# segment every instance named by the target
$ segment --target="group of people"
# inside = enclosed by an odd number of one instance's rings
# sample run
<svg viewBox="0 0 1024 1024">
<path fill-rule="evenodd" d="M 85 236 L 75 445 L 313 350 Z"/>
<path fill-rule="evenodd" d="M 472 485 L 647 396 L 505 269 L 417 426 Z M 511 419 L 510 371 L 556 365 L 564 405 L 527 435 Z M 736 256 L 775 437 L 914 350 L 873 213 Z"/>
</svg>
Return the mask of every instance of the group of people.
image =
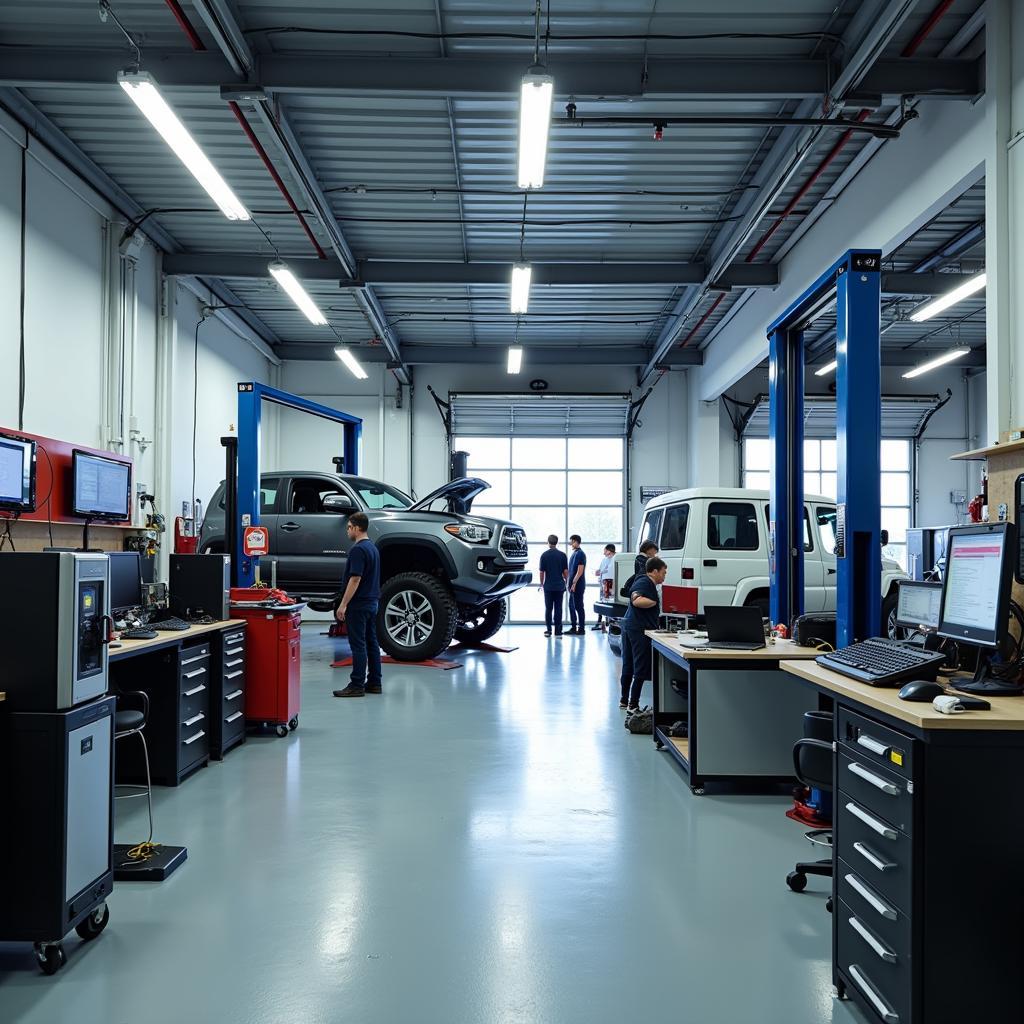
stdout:
<svg viewBox="0 0 1024 1024">
<path fill-rule="evenodd" d="M 581 536 L 575 533 L 569 537 L 571 552 L 568 557 L 558 546 L 560 538 L 553 534 L 548 536 L 548 549 L 541 555 L 539 567 L 540 585 L 545 601 L 545 636 L 563 637 L 563 597 L 568 593 L 570 622 L 569 635 L 581 635 L 585 633 L 586 554 L 583 550 Z M 604 557 L 599 568 L 595 572 L 602 590 L 602 596 L 610 596 L 610 590 L 614 577 L 615 544 L 609 543 L 604 547 Z M 592 630 L 604 629 L 600 618 Z"/>
</svg>

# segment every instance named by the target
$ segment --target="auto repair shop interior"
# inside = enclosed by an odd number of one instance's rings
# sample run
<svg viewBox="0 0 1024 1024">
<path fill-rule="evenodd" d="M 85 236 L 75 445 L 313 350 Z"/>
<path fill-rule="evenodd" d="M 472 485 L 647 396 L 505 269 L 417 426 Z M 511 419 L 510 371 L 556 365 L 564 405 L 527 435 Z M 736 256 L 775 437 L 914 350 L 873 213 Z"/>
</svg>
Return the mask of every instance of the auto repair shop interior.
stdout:
<svg viewBox="0 0 1024 1024">
<path fill-rule="evenodd" d="M 346 0 L 0 0 L 0 859 L 10 894 L 0 905 L 0 1022 L 584 1024 L 663 1016 L 706 1024 L 921 1024 L 1021 1018 L 1024 898 L 1024 392 L 1021 290 L 1024 212 L 1024 8 L 1013 0 L 409 0 L 376 4 Z"/>
</svg>

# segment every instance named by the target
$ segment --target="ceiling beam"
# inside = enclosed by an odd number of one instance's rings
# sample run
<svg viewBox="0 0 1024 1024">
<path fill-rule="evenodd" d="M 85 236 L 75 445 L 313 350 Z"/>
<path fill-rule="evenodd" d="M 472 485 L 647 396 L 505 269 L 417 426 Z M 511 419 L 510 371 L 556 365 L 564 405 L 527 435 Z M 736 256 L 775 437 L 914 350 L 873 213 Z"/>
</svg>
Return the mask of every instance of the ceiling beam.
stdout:
<svg viewBox="0 0 1024 1024">
<path fill-rule="evenodd" d="M 524 352 L 524 367 L 527 373 L 532 366 L 568 365 L 641 366 L 650 354 L 644 346 L 614 346 L 564 347 L 541 345 L 526 345 Z M 404 344 L 401 352 L 408 365 L 492 365 L 506 367 L 508 350 L 506 345 L 440 345 Z M 327 344 L 286 343 L 278 349 L 283 359 L 337 361 L 332 346 Z M 361 362 L 392 364 L 383 346 L 353 346 L 353 352 Z M 701 365 L 704 355 L 697 349 L 681 349 L 672 355 L 667 365 L 674 367 Z"/>
<path fill-rule="evenodd" d="M 937 296 L 945 294 L 962 283 L 976 276 L 975 274 L 950 273 L 905 273 L 883 272 L 881 279 L 881 289 L 883 294 L 898 296 Z"/>
<path fill-rule="evenodd" d="M 416 95 L 515 99 L 528 61 L 521 57 L 495 56 L 485 58 L 396 56 L 307 53 L 268 54 L 256 57 L 254 73 L 243 87 L 225 57 L 216 51 L 188 53 L 146 49 L 146 67 L 164 87 L 216 90 L 224 85 L 231 99 L 254 98 L 266 93 Z M 715 97 L 773 99 L 821 97 L 836 78 L 836 69 L 823 59 L 694 57 L 684 59 L 650 58 L 643 67 L 639 59 L 588 59 L 554 58 L 549 63 L 559 94 L 583 98 Z M 0 85 L 33 88 L 113 86 L 118 72 L 130 62 L 125 48 L 106 50 L 0 46 Z M 929 59 L 879 60 L 848 95 L 850 101 L 904 95 L 967 99 L 983 93 L 981 66 L 977 60 Z"/>
</svg>

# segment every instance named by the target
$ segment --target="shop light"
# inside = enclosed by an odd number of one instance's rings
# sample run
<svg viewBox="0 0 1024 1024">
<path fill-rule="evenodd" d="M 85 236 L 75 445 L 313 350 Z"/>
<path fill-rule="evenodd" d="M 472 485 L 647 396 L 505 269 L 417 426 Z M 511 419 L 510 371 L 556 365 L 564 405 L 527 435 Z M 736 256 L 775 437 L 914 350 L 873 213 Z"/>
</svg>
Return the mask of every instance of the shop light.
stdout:
<svg viewBox="0 0 1024 1024">
<path fill-rule="evenodd" d="M 336 355 L 346 366 L 357 379 L 362 380 L 367 379 L 368 375 L 349 348 L 344 346 L 339 346 L 334 349 Z"/>
<path fill-rule="evenodd" d="M 910 320 L 914 322 L 923 322 L 942 312 L 962 300 L 985 288 L 986 284 L 986 273 L 982 272 L 965 281 L 947 293 L 920 307 L 910 314 Z"/>
<path fill-rule="evenodd" d="M 966 354 L 969 350 L 965 345 L 948 350 L 937 357 L 910 370 L 902 375 L 904 379 L 909 379 L 914 378 L 961 357 Z"/>
<path fill-rule="evenodd" d="M 542 65 L 533 65 L 522 78 L 520 113 L 518 161 L 518 187 L 524 189 L 540 188 L 543 184 L 553 96 L 553 79 Z"/>
<path fill-rule="evenodd" d="M 814 375 L 821 377 L 829 374 L 836 370 L 838 364 L 837 360 L 833 360 L 816 370 Z"/>
<path fill-rule="evenodd" d="M 523 355 L 523 348 L 520 346 L 510 346 L 508 352 L 507 372 L 510 374 L 517 374 L 521 371 Z"/>
<path fill-rule="evenodd" d="M 510 306 L 512 314 L 526 314 L 528 309 L 529 294 L 533 268 L 529 265 L 518 264 L 513 266 L 512 272 L 510 294 Z"/>
<path fill-rule="evenodd" d="M 269 271 L 280 286 L 313 325 L 322 326 L 327 325 L 327 320 L 286 264 L 280 261 L 276 261 L 269 264 Z"/>
<path fill-rule="evenodd" d="M 118 74 L 118 82 L 135 104 L 229 220 L 249 220 L 251 216 L 161 95 L 156 83 L 148 73 L 135 71 L 123 71 Z"/>
</svg>

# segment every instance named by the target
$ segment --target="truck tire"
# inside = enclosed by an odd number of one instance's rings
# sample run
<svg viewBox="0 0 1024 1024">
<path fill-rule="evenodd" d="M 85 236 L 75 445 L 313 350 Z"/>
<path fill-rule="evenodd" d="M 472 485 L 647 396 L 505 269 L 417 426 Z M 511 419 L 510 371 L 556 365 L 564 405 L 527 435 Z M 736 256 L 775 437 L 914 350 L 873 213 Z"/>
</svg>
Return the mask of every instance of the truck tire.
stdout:
<svg viewBox="0 0 1024 1024">
<path fill-rule="evenodd" d="M 426 573 L 411 572 L 395 575 L 382 584 L 377 621 L 377 633 L 380 646 L 388 655 L 397 660 L 414 662 L 430 659 L 442 653 L 451 643 L 458 620 L 457 604 L 451 592 L 440 580 Z"/>
<path fill-rule="evenodd" d="M 898 593 L 893 589 L 882 601 L 881 610 L 881 621 L 882 627 L 880 635 L 892 639 L 901 639 L 904 631 L 896 626 L 896 613 L 898 601 Z"/>
<path fill-rule="evenodd" d="M 506 599 L 501 599 L 481 608 L 475 609 L 476 614 L 455 629 L 454 636 L 455 640 L 460 643 L 473 644 L 480 643 L 495 635 L 503 626 L 507 617 L 507 603 Z"/>
</svg>

